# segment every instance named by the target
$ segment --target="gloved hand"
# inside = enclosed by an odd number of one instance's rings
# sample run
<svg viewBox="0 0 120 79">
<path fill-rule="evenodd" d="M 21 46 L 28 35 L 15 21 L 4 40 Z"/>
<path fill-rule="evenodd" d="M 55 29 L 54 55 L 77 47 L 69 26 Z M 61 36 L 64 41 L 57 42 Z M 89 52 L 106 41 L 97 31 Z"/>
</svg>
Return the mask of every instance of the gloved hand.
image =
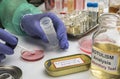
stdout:
<svg viewBox="0 0 120 79">
<path fill-rule="evenodd" d="M 59 44 L 60 48 L 65 49 L 67 49 L 69 46 L 67 38 L 66 29 L 64 24 L 61 20 L 61 19 L 56 16 L 55 14 L 51 13 L 45 13 L 41 14 L 29 15 L 25 15 L 21 20 L 21 26 L 23 30 L 24 31 L 29 35 L 33 37 L 37 37 L 44 41 L 44 42 L 48 42 L 47 37 L 46 38 L 45 34 L 40 25 L 40 19 L 44 17 L 48 17 L 51 18 L 56 32 L 57 33 L 57 37 L 59 41 Z"/>
<path fill-rule="evenodd" d="M 0 61 L 4 59 L 5 57 L 5 55 L 10 55 L 14 53 L 14 51 L 13 51 L 16 46 L 18 42 L 18 39 L 14 36 L 0 28 L 0 40 L 3 40 L 1 41 L 0 42 Z M 5 41 L 5 45 L 4 43 Z M 2 41 L 3 41 L 3 42 L 2 43 Z"/>
</svg>

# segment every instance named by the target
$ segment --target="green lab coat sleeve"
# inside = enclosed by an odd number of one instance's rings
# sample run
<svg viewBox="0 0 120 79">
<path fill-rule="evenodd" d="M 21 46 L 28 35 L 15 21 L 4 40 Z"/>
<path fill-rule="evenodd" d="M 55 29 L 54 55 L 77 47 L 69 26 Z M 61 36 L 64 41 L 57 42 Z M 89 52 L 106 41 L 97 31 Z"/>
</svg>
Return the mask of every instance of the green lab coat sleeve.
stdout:
<svg viewBox="0 0 120 79">
<path fill-rule="evenodd" d="M 30 4 L 25 0 L 1 0 L 0 3 L 0 19 L 2 24 L 4 28 L 13 33 L 19 35 L 24 35 L 25 33 L 21 30 L 20 26 L 20 22 L 22 17 L 27 14 L 37 14 L 42 13 L 39 9 L 31 4 Z"/>
</svg>

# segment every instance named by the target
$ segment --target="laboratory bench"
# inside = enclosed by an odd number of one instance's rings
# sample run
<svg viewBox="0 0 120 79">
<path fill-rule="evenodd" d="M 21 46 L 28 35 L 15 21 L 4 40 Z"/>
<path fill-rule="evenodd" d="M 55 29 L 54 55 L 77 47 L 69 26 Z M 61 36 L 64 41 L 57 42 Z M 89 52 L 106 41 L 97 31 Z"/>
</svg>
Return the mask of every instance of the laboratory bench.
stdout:
<svg viewBox="0 0 120 79">
<path fill-rule="evenodd" d="M 15 66 L 19 67 L 22 71 L 22 79 L 93 79 L 91 75 L 90 70 L 76 73 L 63 76 L 57 77 L 53 77 L 47 74 L 47 72 L 46 72 L 44 64 L 45 62 L 46 61 L 50 59 L 55 58 L 66 56 L 77 54 L 85 54 L 90 56 L 90 54 L 88 54 L 80 50 L 80 47 L 78 41 L 80 39 L 70 40 L 69 41 L 69 48 L 66 50 L 65 50 L 60 49 L 48 50 L 44 47 L 47 46 L 46 44 L 41 41 L 42 40 L 32 38 L 27 36 L 17 36 L 19 39 L 18 45 L 15 49 L 15 53 L 13 55 L 9 56 L 7 56 L 5 60 L 0 64 L 2 65 Z M 22 52 L 23 48 L 25 48 L 29 50 L 36 49 L 40 49 L 44 50 L 44 57 L 40 60 L 32 62 L 26 61 L 24 60 L 20 57 Z"/>
<path fill-rule="evenodd" d="M 45 61 L 49 60 L 49 59 L 61 57 L 66 56 L 77 54 L 85 54 L 89 56 L 91 56 L 91 55 L 80 50 L 80 46 L 78 42 L 80 39 L 81 38 L 77 39 L 69 39 L 69 48 L 66 50 L 58 49 L 50 50 L 46 50 L 46 48 L 45 48 L 47 45 L 41 41 L 42 40 L 32 38 L 27 36 L 17 36 L 19 40 L 18 42 L 18 46 L 15 48 L 15 52 L 14 54 L 10 56 L 8 55 L 4 61 L 5 62 L 1 62 L 1 65 L 14 66 L 15 66 L 19 67 L 22 71 L 22 79 L 96 79 L 94 78 L 93 78 L 90 72 L 90 70 L 80 72 L 76 73 L 63 76 L 55 77 L 53 77 L 49 75 L 48 74 L 45 69 L 44 62 L 45 64 Z M 21 54 L 24 47 L 25 48 L 29 50 L 36 49 L 44 50 L 44 57 L 40 60 L 32 62 L 26 61 L 21 58 Z M 41 7 L 37 7 L 43 10 L 45 9 L 44 5 L 39 6 Z"/>
</svg>

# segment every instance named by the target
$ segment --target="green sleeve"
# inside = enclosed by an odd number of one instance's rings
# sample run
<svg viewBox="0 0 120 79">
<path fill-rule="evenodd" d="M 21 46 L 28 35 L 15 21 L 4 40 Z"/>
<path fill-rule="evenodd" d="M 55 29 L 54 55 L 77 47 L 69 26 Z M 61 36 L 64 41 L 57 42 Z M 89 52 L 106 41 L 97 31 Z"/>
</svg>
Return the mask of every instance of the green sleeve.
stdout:
<svg viewBox="0 0 120 79">
<path fill-rule="evenodd" d="M 30 4 L 25 0 L 2 0 L 2 2 L 0 2 L 0 19 L 2 24 L 4 28 L 13 33 L 19 35 L 24 35 L 25 33 L 21 30 L 20 26 L 20 22 L 22 17 L 27 14 L 37 14 L 42 13 L 39 9 L 31 4 Z"/>
</svg>

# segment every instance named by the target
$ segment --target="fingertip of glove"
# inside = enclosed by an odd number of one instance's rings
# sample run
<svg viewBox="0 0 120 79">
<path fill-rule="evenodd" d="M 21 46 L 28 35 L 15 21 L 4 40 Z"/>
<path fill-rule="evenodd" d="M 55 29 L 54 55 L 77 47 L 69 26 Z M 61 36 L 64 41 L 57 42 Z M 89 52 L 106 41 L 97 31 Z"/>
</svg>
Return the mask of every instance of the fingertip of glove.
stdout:
<svg viewBox="0 0 120 79">
<path fill-rule="evenodd" d="M 7 57 L 3 54 L 0 54 L 0 61 L 6 58 Z"/>
<path fill-rule="evenodd" d="M 15 52 L 12 50 L 11 50 L 6 54 L 11 55 Z"/>
<path fill-rule="evenodd" d="M 15 52 L 11 49 L 9 49 L 3 52 L 4 53 L 8 55 L 11 55 Z"/>
<path fill-rule="evenodd" d="M 69 43 L 68 42 L 64 42 L 64 43 L 60 45 L 61 49 L 63 49 L 64 50 L 69 48 Z"/>
<path fill-rule="evenodd" d="M 0 54 L 3 54 L 12 55 L 14 52 L 12 48 L 6 45 L 2 44 L 0 44 Z"/>
<path fill-rule="evenodd" d="M 14 37 L 13 42 L 12 40 L 11 44 L 9 43 L 7 43 L 5 44 L 13 49 L 15 48 L 18 43 L 18 38 L 16 37 Z"/>
</svg>

